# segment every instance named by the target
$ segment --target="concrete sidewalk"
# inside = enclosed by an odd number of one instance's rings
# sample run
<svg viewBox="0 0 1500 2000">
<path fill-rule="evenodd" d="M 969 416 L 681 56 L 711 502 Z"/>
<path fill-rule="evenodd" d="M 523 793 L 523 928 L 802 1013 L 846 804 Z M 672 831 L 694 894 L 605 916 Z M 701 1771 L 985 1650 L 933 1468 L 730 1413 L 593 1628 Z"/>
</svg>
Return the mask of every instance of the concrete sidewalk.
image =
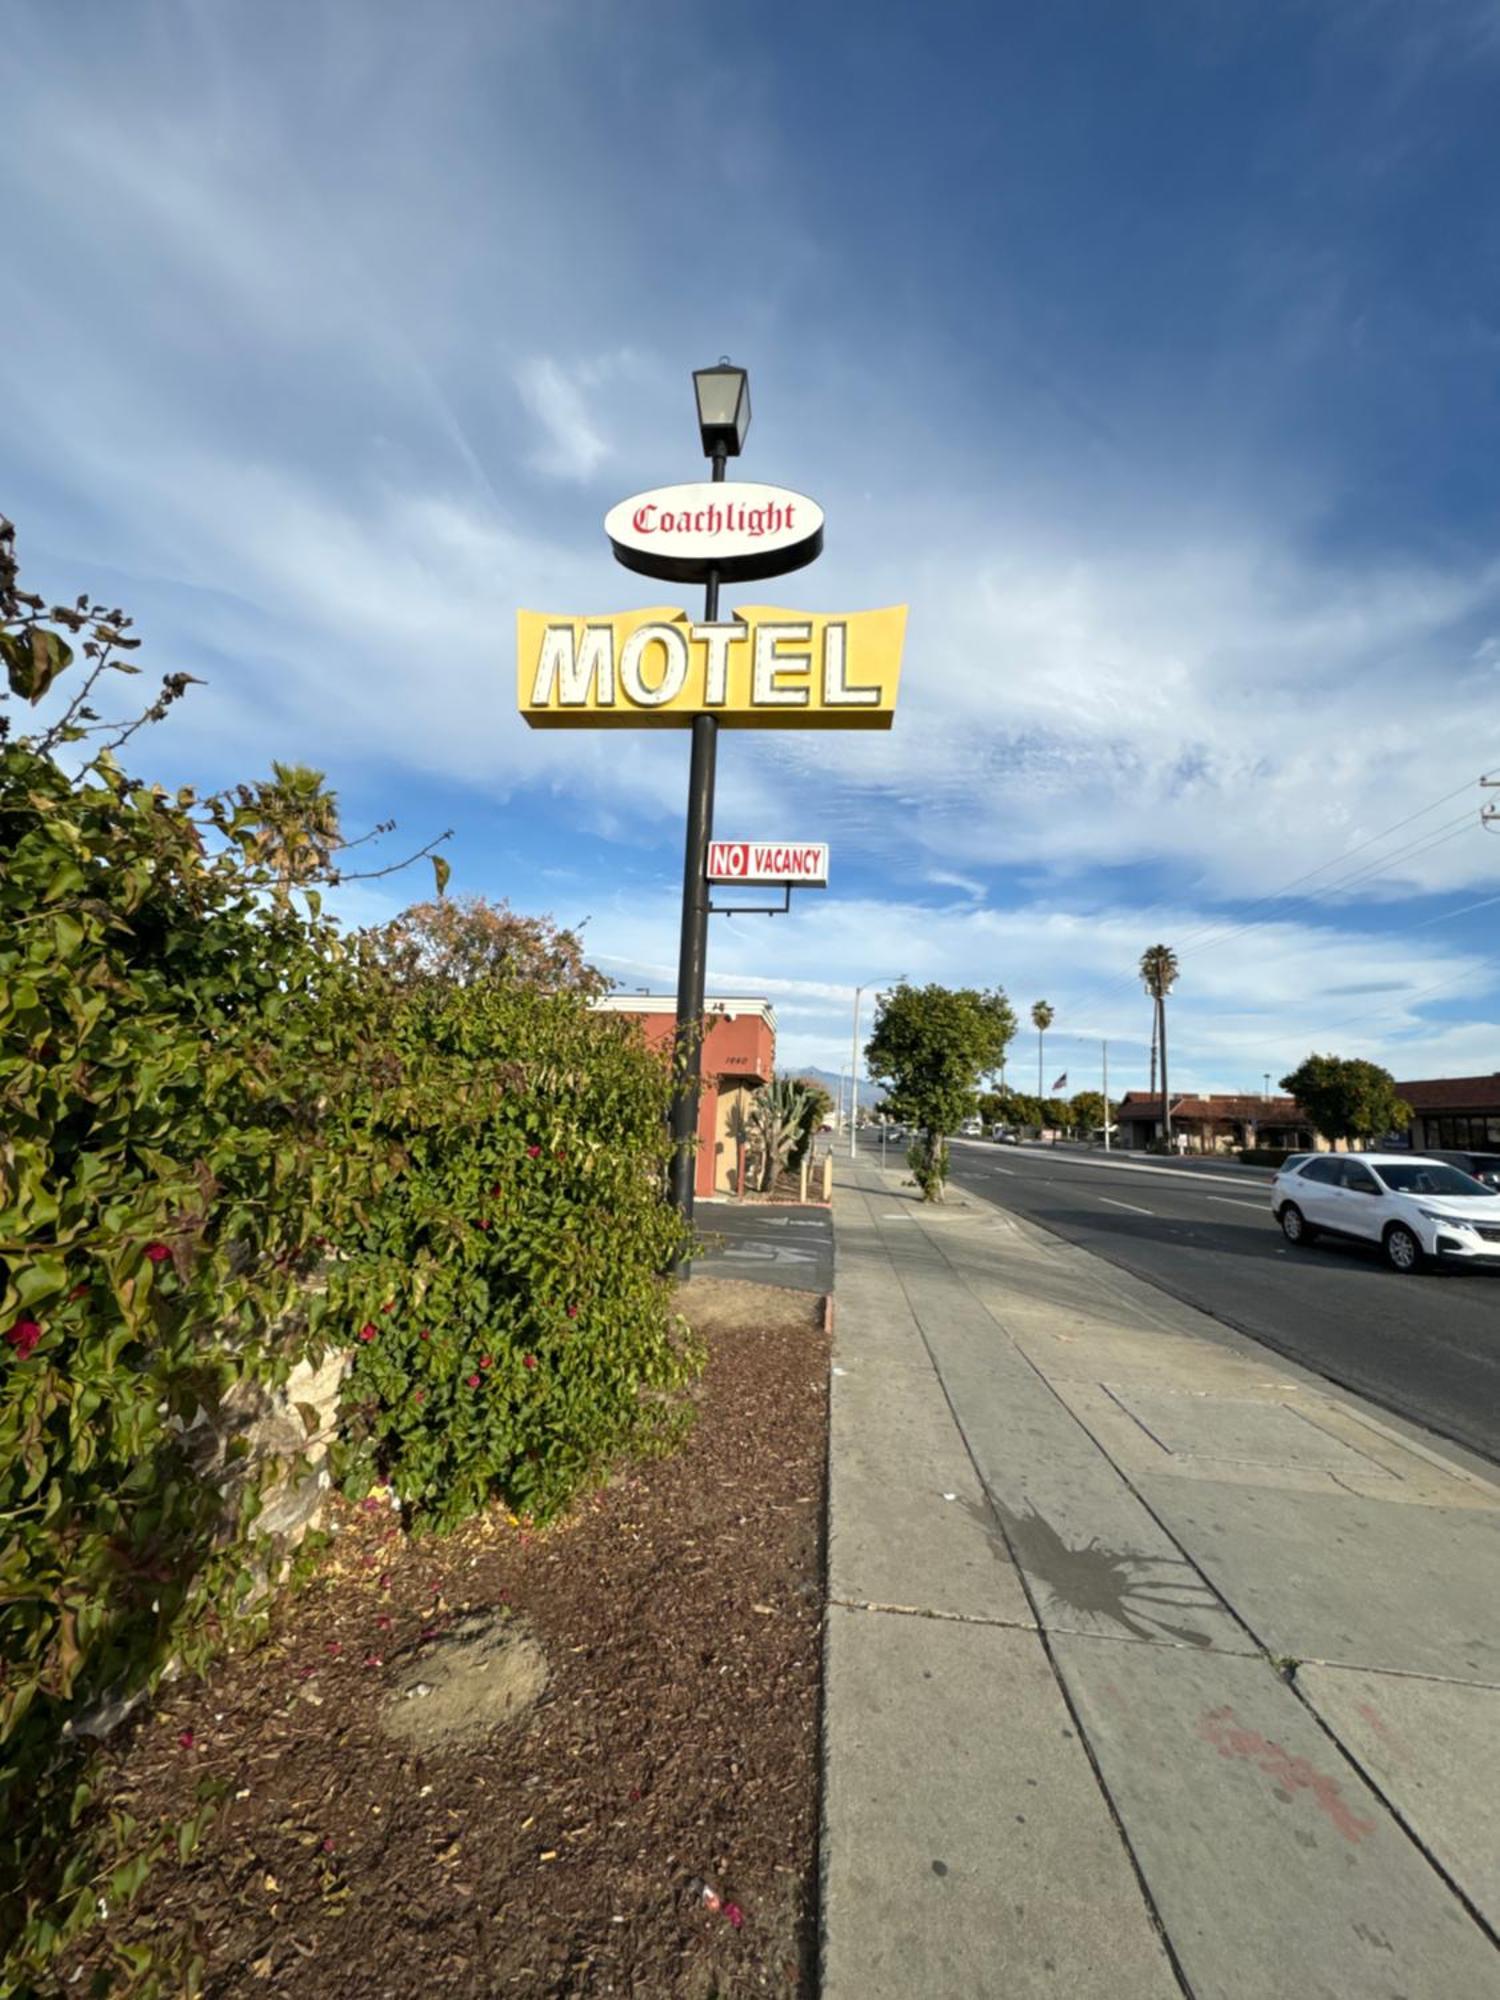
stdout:
<svg viewBox="0 0 1500 2000">
<path fill-rule="evenodd" d="M 972 1197 L 924 1210 L 898 1172 L 841 1165 L 831 1456 L 823 1910 L 824 2000 L 1050 1995 L 1253 2000 L 1490 2000 L 1500 1993 L 1500 1496 L 1492 1474 L 1114 1268 Z"/>
</svg>

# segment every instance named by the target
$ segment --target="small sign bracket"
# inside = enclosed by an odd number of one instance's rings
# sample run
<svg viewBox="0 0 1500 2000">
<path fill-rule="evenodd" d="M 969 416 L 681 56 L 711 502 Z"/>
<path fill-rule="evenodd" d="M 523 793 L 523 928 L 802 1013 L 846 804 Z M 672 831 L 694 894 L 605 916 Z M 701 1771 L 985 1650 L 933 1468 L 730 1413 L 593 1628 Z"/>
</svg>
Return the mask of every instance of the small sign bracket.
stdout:
<svg viewBox="0 0 1500 2000">
<path fill-rule="evenodd" d="M 783 902 L 779 905 L 730 906 L 708 903 L 708 913 L 712 915 L 763 914 L 769 916 L 790 913 L 793 887 L 808 885 L 783 885 Z"/>
</svg>

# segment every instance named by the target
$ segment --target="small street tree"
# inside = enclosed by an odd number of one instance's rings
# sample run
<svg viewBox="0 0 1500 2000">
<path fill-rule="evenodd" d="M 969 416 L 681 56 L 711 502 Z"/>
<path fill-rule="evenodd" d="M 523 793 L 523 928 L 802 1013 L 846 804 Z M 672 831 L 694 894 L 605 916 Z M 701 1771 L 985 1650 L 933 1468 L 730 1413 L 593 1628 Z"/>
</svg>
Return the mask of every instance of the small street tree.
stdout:
<svg viewBox="0 0 1500 2000">
<path fill-rule="evenodd" d="M 1108 1116 L 1105 1098 L 1102 1093 L 1090 1090 L 1076 1092 L 1071 1100 L 1070 1111 L 1071 1122 L 1075 1131 L 1089 1132 L 1103 1127 Z"/>
<path fill-rule="evenodd" d="M 1052 1026 L 1055 1016 L 1053 1007 L 1043 999 L 1033 1004 L 1031 1011 L 1031 1020 L 1038 1033 L 1038 1099 L 1044 1096 L 1044 1040 L 1046 1031 Z"/>
<path fill-rule="evenodd" d="M 1002 990 L 950 989 L 933 984 L 919 989 L 904 982 L 882 996 L 873 1032 L 864 1052 L 871 1076 L 883 1086 L 890 1114 L 921 1134 L 911 1151 L 913 1171 L 926 1201 L 941 1201 L 948 1172 L 947 1136 L 973 1111 L 981 1077 L 998 1067 L 1016 1028 L 1016 1017 Z"/>
<path fill-rule="evenodd" d="M 1367 1060 L 1312 1054 L 1295 1070 L 1280 1080 L 1280 1087 L 1290 1092 L 1318 1132 L 1331 1141 L 1372 1141 L 1410 1124 L 1412 1108 L 1399 1098 L 1391 1072 Z"/>
</svg>

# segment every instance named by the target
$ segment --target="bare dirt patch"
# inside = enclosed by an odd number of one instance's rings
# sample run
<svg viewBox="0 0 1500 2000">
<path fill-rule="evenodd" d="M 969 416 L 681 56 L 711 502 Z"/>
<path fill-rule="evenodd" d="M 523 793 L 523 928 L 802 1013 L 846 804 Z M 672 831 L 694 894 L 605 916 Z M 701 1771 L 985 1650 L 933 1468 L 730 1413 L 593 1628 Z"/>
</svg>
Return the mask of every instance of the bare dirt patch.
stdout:
<svg viewBox="0 0 1500 2000">
<path fill-rule="evenodd" d="M 223 1778 L 233 1802 L 191 1861 L 163 1863 L 123 1923 L 130 1938 L 197 1934 L 209 2000 L 406 2000 L 406 1996 L 716 1996 L 809 1993 L 813 1988 L 827 1359 L 819 1297 L 699 1278 L 681 1296 L 711 1351 L 693 1436 L 677 1456 L 627 1470 L 546 1535 L 490 1517 L 447 1542 L 405 1540 L 387 1508 L 352 1510 L 315 1583 L 280 1612 L 274 1638 L 251 1655 L 226 1659 L 207 1681 L 177 1685 L 120 1734 L 108 1791 L 143 1823 L 187 1814 L 199 1776 Z M 388 1719 L 400 1709 L 462 1719 L 464 1689 L 477 1690 L 479 1739 L 391 1740 Z"/>
</svg>

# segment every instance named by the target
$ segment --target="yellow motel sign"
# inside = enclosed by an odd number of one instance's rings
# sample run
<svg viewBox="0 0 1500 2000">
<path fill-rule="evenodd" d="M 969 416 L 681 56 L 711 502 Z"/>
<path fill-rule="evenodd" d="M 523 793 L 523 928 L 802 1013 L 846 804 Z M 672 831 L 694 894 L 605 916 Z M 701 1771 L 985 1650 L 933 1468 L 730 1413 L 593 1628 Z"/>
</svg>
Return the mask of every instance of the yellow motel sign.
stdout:
<svg viewBox="0 0 1500 2000">
<path fill-rule="evenodd" d="M 906 606 L 844 614 L 819 614 L 747 605 L 720 622 L 704 623 L 677 609 L 651 609 L 592 618 L 521 611 L 518 615 L 518 706 L 527 723 L 538 728 L 685 726 L 708 714 L 725 727 L 889 729 L 894 719 L 906 619 Z"/>
</svg>

